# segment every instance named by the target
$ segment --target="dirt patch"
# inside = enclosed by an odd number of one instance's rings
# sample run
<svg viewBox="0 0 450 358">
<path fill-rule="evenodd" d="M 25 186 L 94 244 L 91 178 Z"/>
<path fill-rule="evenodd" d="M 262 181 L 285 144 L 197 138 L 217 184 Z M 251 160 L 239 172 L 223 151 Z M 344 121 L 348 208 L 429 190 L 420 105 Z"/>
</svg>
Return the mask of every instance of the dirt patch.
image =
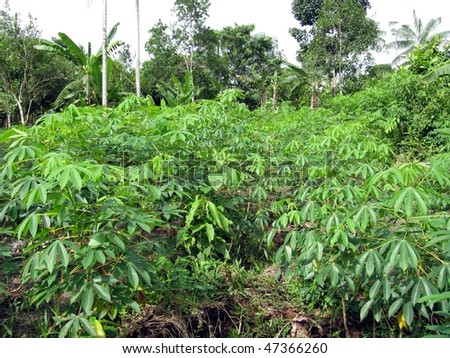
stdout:
<svg viewBox="0 0 450 358">
<path fill-rule="evenodd" d="M 189 307 L 189 312 L 175 309 L 177 303 L 173 301 L 171 307 L 145 305 L 140 314 L 134 314 L 124 321 L 120 336 L 142 338 L 228 338 L 232 337 L 305 338 L 345 337 L 344 327 L 342 319 L 332 319 L 331 314 L 317 311 L 308 312 L 289 294 L 286 284 L 276 279 L 273 274 L 273 268 L 269 267 L 258 276 L 254 276 L 239 283 L 243 286 L 212 301 L 193 307 Z M 361 337 L 361 331 L 353 327 L 350 332 L 352 337 Z"/>
</svg>

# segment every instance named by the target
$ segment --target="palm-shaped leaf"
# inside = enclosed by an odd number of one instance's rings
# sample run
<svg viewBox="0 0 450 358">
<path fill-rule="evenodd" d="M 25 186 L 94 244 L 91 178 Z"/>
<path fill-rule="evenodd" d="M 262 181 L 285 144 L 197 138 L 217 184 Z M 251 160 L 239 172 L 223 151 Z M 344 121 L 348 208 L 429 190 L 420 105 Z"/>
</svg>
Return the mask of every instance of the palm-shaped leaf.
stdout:
<svg viewBox="0 0 450 358">
<path fill-rule="evenodd" d="M 404 61 L 408 54 L 417 47 L 429 43 L 435 36 L 439 36 L 443 40 L 450 36 L 450 31 L 446 31 L 435 33 L 436 29 L 441 23 L 441 18 L 432 19 L 424 26 L 421 19 L 417 17 L 415 10 L 413 13 L 413 25 L 403 25 L 398 28 L 395 28 L 391 30 L 396 39 L 389 46 L 390 48 L 394 48 L 398 50 L 405 50 L 394 59 L 393 64 L 395 65 Z M 396 25 L 397 23 L 393 22 L 389 25 Z"/>
</svg>

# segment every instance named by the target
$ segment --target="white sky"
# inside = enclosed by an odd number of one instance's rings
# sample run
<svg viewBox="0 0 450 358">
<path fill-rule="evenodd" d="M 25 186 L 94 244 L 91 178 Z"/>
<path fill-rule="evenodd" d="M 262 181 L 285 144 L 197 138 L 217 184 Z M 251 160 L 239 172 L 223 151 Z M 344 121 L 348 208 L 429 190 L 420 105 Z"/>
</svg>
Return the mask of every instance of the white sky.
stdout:
<svg viewBox="0 0 450 358">
<path fill-rule="evenodd" d="M 38 27 L 42 30 L 44 38 L 56 37 L 58 32 L 64 32 L 78 43 L 86 47 L 88 42 L 92 43 L 94 50 L 100 46 L 102 35 L 101 31 L 102 21 L 102 0 L 92 0 L 90 7 L 87 0 L 9 0 L 12 12 L 20 12 L 25 19 L 28 13 L 37 19 Z M 270 36 L 277 38 L 279 47 L 290 61 L 295 62 L 295 54 L 298 47 L 296 42 L 288 33 L 289 28 L 294 27 L 298 24 L 291 14 L 291 6 L 292 0 L 210 0 L 211 4 L 209 13 L 208 26 L 218 29 L 228 25 L 241 24 L 256 24 L 256 33 L 264 33 Z M 370 16 L 378 22 L 383 30 L 389 34 L 388 22 L 397 21 L 401 24 L 411 24 L 413 9 L 424 23 L 433 18 L 442 17 L 442 23 L 438 31 L 450 30 L 450 0 L 371 0 Z M 137 42 L 135 24 L 136 20 L 135 7 L 135 0 L 108 0 L 108 28 L 118 22 L 121 22 L 115 40 L 123 40 L 131 45 L 133 50 Z M 141 52 L 144 59 L 146 55 L 143 47 L 148 38 L 148 31 L 160 18 L 166 23 L 174 22 L 170 11 L 173 6 L 173 0 L 140 0 L 141 22 Z M 395 54 L 377 54 L 376 58 L 377 62 L 382 63 L 390 62 Z"/>
</svg>

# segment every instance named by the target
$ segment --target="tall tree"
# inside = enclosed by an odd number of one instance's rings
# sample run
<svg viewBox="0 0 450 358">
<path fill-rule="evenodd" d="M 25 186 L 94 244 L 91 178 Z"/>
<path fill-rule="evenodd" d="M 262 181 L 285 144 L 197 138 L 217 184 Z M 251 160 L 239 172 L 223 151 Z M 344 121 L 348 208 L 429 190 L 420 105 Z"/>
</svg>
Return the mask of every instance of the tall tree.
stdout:
<svg viewBox="0 0 450 358">
<path fill-rule="evenodd" d="M 192 72 L 194 68 L 194 53 L 198 51 L 198 36 L 206 28 L 205 23 L 208 16 L 208 12 L 210 5 L 210 0 L 175 0 L 173 11 L 177 19 L 177 23 L 173 33 L 175 40 L 177 41 L 179 50 L 183 54 L 187 71 Z"/>
<path fill-rule="evenodd" d="M 224 88 L 237 88 L 244 91 L 246 103 L 253 107 L 259 106 L 265 102 L 268 95 L 267 90 L 270 86 L 275 75 L 281 68 L 281 54 L 278 50 L 276 42 L 273 38 L 262 34 L 252 34 L 256 27 L 253 25 L 236 25 L 226 27 L 218 31 L 219 41 L 219 50 L 223 58 L 225 66 L 225 72 L 223 76 L 224 84 Z"/>
<path fill-rule="evenodd" d="M 136 61 L 136 93 L 139 97 L 141 95 L 141 91 L 140 66 L 141 68 L 140 59 L 140 11 L 139 0 L 135 0 L 136 12 L 136 16 L 137 36 L 137 40 Z"/>
<path fill-rule="evenodd" d="M 107 14 L 108 4 L 107 0 L 103 0 L 102 7 L 102 105 L 106 107 L 107 105 L 107 98 L 108 94 L 107 85 L 108 81 L 107 74 L 107 56 L 108 58 L 107 51 Z M 93 0 L 87 0 L 89 7 Z"/>
<path fill-rule="evenodd" d="M 420 46 L 428 44 L 435 37 L 439 37 L 442 41 L 450 37 L 450 31 L 435 32 L 436 30 L 441 23 L 441 17 L 429 20 L 424 27 L 422 20 L 417 17 L 415 10 L 413 12 L 413 26 L 404 24 L 399 27 L 393 28 L 391 31 L 395 39 L 389 46 L 399 51 L 404 50 L 392 61 L 395 66 L 405 61 L 408 54 L 414 49 Z M 393 26 L 398 24 L 398 22 L 390 22 Z"/>
<path fill-rule="evenodd" d="M 370 3 L 357 0 L 324 0 L 313 22 L 311 27 L 291 32 L 300 44 L 299 59 L 308 72 L 319 72 L 329 81 L 331 92 L 334 93 L 337 87 L 341 88 L 345 77 L 355 74 L 367 62 L 368 50 L 376 47 L 380 34 L 377 24 L 366 16 L 366 10 Z"/>
<path fill-rule="evenodd" d="M 108 82 L 107 73 L 107 0 L 103 0 L 103 26 L 102 30 L 103 34 L 102 45 L 102 106 L 107 107 L 108 91 L 107 86 Z"/>
<path fill-rule="evenodd" d="M 0 112 L 6 113 L 7 119 L 7 125 L 11 122 L 11 118 L 17 111 L 22 125 L 28 124 L 32 112 L 38 112 L 40 107 L 47 103 L 49 98 L 55 95 L 55 91 L 61 88 L 66 77 L 67 65 L 57 60 L 53 61 L 50 55 L 38 51 L 33 47 L 38 43 L 40 34 L 34 19 L 30 16 L 27 24 L 22 24 L 18 14 L 11 15 L 7 7 L 0 12 L 0 107 Z"/>
<path fill-rule="evenodd" d="M 149 37 L 145 45 L 145 49 L 149 56 L 149 60 L 145 61 L 142 68 L 142 89 L 143 93 L 151 95 L 158 103 L 160 95 L 158 88 L 158 84 L 169 83 L 172 76 L 175 76 L 180 79 L 183 77 L 185 69 L 183 58 L 179 55 L 177 46 L 168 25 L 159 20 L 149 31 Z"/>
<path fill-rule="evenodd" d="M 218 74 L 214 71 L 218 66 L 210 66 L 217 58 L 217 37 L 214 31 L 205 25 L 210 4 L 209 0 L 176 0 L 172 10 L 177 20 L 175 24 L 170 26 L 159 21 L 150 31 L 151 35 L 145 47 L 151 58 L 143 64 L 143 86 L 148 93 L 157 94 L 162 84 L 170 82 L 173 76 L 177 77 L 182 82 L 186 72 L 192 72 L 196 89 L 195 93 L 200 92 L 202 96 L 213 97 L 218 93 L 213 88 L 217 88 Z"/>
<path fill-rule="evenodd" d="M 301 26 L 313 26 L 317 20 L 318 17 L 325 3 L 325 0 L 293 0 L 292 5 L 292 12 L 295 18 L 295 19 L 299 21 Z M 368 0 L 357 0 L 366 11 L 369 7 L 370 9 L 370 4 Z"/>
</svg>

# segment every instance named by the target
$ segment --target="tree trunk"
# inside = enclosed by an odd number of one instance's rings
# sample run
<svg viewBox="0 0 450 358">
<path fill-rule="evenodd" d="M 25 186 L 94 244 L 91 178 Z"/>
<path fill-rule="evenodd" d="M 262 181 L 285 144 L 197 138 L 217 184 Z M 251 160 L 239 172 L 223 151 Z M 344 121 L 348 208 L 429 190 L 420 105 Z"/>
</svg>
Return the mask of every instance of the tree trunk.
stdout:
<svg viewBox="0 0 450 358">
<path fill-rule="evenodd" d="M 140 15 L 139 4 L 139 0 L 136 0 L 136 6 L 137 26 L 137 37 L 136 66 L 136 93 L 139 97 L 141 94 L 141 90 L 140 69 Z"/>
<path fill-rule="evenodd" d="M 25 126 L 26 124 L 26 120 L 25 113 L 23 107 L 21 95 L 18 97 L 15 95 L 11 93 L 18 107 L 20 115 L 20 120 L 22 125 Z"/>
<path fill-rule="evenodd" d="M 313 110 L 314 109 L 318 107 L 318 94 L 317 85 L 313 83 L 312 90 L 311 101 L 310 106 Z"/>
<path fill-rule="evenodd" d="M 332 77 L 330 79 L 330 92 L 332 97 L 334 97 L 336 94 L 336 89 L 338 82 L 338 76 L 336 72 L 334 72 Z"/>
<path fill-rule="evenodd" d="M 107 0 L 103 0 L 103 30 L 102 53 L 102 106 L 107 107 Z"/>
<path fill-rule="evenodd" d="M 8 110 L 6 117 L 6 122 L 5 124 L 6 128 L 10 128 L 11 124 L 11 114 Z"/>
<path fill-rule="evenodd" d="M 21 123 L 24 127 L 26 124 L 26 120 L 24 111 L 21 103 L 18 103 L 19 112 L 20 112 Z"/>
</svg>

